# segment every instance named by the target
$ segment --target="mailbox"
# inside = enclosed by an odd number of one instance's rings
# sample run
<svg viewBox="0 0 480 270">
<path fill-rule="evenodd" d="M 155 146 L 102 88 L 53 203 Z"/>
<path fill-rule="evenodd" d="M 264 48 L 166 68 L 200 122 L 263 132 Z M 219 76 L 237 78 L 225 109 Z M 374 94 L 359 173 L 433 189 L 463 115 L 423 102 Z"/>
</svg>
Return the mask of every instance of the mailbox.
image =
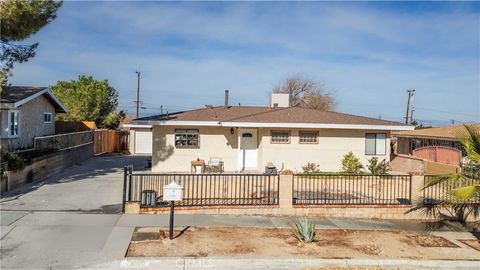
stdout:
<svg viewBox="0 0 480 270">
<path fill-rule="evenodd" d="M 174 181 L 173 181 L 169 184 L 164 186 L 163 189 L 163 201 L 181 201 L 183 198 L 183 187 L 179 185 Z"/>
</svg>

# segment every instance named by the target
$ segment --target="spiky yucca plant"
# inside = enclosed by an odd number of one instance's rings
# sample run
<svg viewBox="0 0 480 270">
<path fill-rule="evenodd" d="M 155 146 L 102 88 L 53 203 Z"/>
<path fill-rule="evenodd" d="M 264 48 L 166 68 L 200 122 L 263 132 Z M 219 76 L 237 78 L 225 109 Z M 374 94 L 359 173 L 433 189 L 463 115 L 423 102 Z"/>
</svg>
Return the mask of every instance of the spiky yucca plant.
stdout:
<svg viewBox="0 0 480 270">
<path fill-rule="evenodd" d="M 300 241 L 305 243 L 309 243 L 315 241 L 316 229 L 316 227 L 314 223 L 308 218 L 299 218 L 297 222 L 294 227 L 294 236 Z"/>
</svg>

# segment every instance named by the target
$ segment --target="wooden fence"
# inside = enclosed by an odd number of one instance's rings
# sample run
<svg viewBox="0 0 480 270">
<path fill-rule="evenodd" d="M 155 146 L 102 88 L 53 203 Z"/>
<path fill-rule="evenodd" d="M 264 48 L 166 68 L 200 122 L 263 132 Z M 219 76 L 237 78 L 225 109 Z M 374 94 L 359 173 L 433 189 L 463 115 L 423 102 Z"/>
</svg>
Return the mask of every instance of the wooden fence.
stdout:
<svg viewBox="0 0 480 270">
<path fill-rule="evenodd" d="M 462 157 L 462 154 L 460 150 L 451 147 L 439 146 L 429 146 L 425 147 L 418 148 L 413 150 L 413 156 L 429 161 L 452 165 L 456 166 L 460 166 L 460 162 Z"/>
<path fill-rule="evenodd" d="M 128 151 L 129 139 L 129 132 L 127 131 L 110 130 L 104 129 L 94 130 L 94 152 L 96 156 L 101 154 Z"/>
</svg>

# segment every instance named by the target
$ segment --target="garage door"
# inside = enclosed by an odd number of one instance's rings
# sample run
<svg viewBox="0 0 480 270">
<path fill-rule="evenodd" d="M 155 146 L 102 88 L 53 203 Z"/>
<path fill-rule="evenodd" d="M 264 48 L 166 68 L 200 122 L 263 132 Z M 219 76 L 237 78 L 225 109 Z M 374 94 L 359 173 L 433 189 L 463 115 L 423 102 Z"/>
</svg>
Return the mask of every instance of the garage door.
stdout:
<svg viewBox="0 0 480 270">
<path fill-rule="evenodd" d="M 151 154 L 152 152 L 152 132 L 150 131 L 136 131 L 135 134 L 135 153 L 138 154 Z"/>
</svg>

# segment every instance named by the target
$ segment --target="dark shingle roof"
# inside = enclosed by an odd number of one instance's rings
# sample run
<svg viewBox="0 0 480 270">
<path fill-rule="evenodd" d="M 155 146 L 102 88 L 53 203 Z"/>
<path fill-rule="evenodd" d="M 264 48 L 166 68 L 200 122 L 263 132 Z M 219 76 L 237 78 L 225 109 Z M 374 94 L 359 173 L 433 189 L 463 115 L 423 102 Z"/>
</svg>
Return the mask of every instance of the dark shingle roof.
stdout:
<svg viewBox="0 0 480 270">
<path fill-rule="evenodd" d="M 46 89 L 46 87 L 34 87 L 12 86 L 5 86 L 7 87 L 3 87 L 3 90 L 1 94 L 1 103 L 13 103 L 17 102 Z"/>
<path fill-rule="evenodd" d="M 34 99 L 38 96 L 44 95 L 51 103 L 55 107 L 55 111 L 59 113 L 66 113 L 67 111 L 63 104 L 56 98 L 54 94 L 49 91 L 47 87 L 38 87 L 16 86 L 8 86 L 3 88 L 1 95 L 1 104 L 11 104 L 15 107 L 22 105 L 22 104 L 30 101 L 28 98 Z"/>
<path fill-rule="evenodd" d="M 207 121 L 230 122 L 290 123 L 336 124 L 369 125 L 403 126 L 404 124 L 396 122 L 366 117 L 347 114 L 329 111 L 322 111 L 311 109 L 295 107 L 278 108 L 262 107 L 240 106 L 231 106 L 227 108 L 223 106 L 206 108 L 194 110 L 174 113 L 167 115 L 166 114 L 140 118 L 133 121 Z"/>
</svg>

